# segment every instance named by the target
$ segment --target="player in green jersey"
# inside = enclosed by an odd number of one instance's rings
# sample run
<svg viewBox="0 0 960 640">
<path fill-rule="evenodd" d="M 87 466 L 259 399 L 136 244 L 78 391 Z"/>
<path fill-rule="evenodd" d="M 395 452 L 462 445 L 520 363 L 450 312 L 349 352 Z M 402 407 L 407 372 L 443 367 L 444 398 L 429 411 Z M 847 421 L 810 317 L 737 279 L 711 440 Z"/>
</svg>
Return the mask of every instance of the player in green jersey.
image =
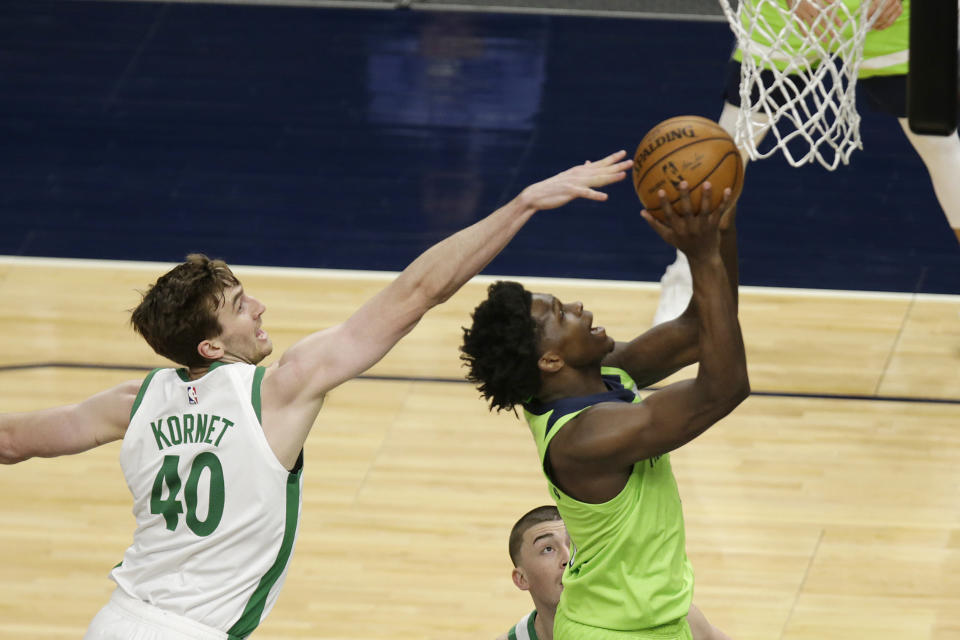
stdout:
<svg viewBox="0 0 960 640">
<path fill-rule="evenodd" d="M 554 640 L 553 624 L 562 589 L 562 575 L 570 559 L 570 539 L 557 507 L 550 505 L 544 505 L 536 508 L 523 515 L 513 526 L 509 539 L 509 554 L 514 566 L 511 575 L 516 588 L 529 592 L 536 607 L 496 640 Z M 687 618 L 694 640 L 729 640 L 728 636 L 712 625 L 696 607 L 691 605 Z"/>
<path fill-rule="evenodd" d="M 906 102 L 909 43 L 910 0 L 871 0 L 870 15 L 877 14 L 872 27 L 865 37 L 862 63 L 858 71 L 857 88 L 871 109 L 896 118 L 908 140 L 922 160 L 929 174 L 934 192 L 951 228 L 960 243 L 960 155 L 960 139 L 956 131 L 946 136 L 913 133 L 908 124 Z M 658 324 L 676 317 L 684 310 L 691 294 L 691 278 L 685 256 L 679 251 L 674 262 L 667 267 L 661 281 L 661 297 L 652 323 Z M 741 52 L 737 49 L 726 70 L 723 109 L 718 121 L 731 135 L 735 135 L 741 102 L 739 91 Z M 808 25 L 812 25 L 823 9 L 823 5 L 805 0 L 786 0 L 797 5 L 796 16 Z M 794 37 L 780 44 L 781 50 L 771 53 L 772 63 L 780 69 L 785 69 L 788 53 L 799 46 L 799 40 Z M 763 14 L 772 31 L 777 31 L 783 23 L 783 15 L 769 9 Z M 765 69 L 760 76 L 765 86 L 773 86 L 773 74 Z M 759 127 L 755 140 L 757 145 L 767 132 Z M 762 125 L 765 116 L 758 112 L 753 119 Z M 765 45 L 761 35 L 755 34 L 758 44 Z M 745 166 L 750 158 L 742 151 Z M 790 76 L 795 84 L 800 82 L 796 76 Z"/>
<path fill-rule="evenodd" d="M 677 320 L 652 328 L 629 342 L 614 342 L 580 302 L 563 303 L 551 294 L 527 292 L 518 282 L 498 282 L 490 287 L 488 298 L 477 307 L 461 348 L 471 381 L 478 385 L 482 395 L 498 410 L 522 406 L 537 445 L 548 486 L 576 549 L 563 576 L 564 587 L 556 614 L 554 633 L 565 640 L 638 638 L 689 639 L 692 634 L 687 619 L 693 595 L 693 573 L 685 551 L 685 534 L 680 500 L 667 453 L 695 438 L 726 415 L 750 394 L 743 343 L 737 316 L 737 274 L 736 237 L 729 191 L 715 208 L 709 183 L 704 185 L 703 210 L 693 212 L 683 182 L 680 202 L 675 212 L 662 191 L 663 223 L 644 211 L 643 216 L 665 241 L 688 254 L 695 290 L 689 307 Z M 635 390 L 660 380 L 692 362 L 700 362 L 696 378 L 671 384 L 640 402 Z"/>
</svg>

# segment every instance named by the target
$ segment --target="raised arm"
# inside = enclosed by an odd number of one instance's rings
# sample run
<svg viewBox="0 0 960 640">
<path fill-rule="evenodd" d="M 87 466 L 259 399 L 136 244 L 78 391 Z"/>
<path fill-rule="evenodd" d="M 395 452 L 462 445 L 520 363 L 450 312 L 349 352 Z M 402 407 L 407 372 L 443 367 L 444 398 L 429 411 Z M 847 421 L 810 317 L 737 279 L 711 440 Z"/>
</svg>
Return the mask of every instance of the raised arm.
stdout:
<svg viewBox="0 0 960 640">
<path fill-rule="evenodd" d="M 366 303 L 344 323 L 309 336 L 292 346 L 281 358 L 277 372 L 273 376 L 291 393 L 308 400 L 320 397 L 328 390 L 360 374 L 381 359 L 396 343 L 414 327 L 429 309 L 445 301 L 498 254 L 536 211 L 557 208 L 577 198 L 604 201 L 607 195 L 594 189 L 622 180 L 630 163 L 622 150 L 596 162 L 577 166 L 526 188 L 515 198 L 485 218 L 436 244 L 413 261 L 392 283 Z"/>
<path fill-rule="evenodd" d="M 688 210 L 674 214 L 664 201 L 666 223 L 660 223 L 644 211 L 644 217 L 665 240 L 687 254 L 693 278 L 693 294 L 698 313 L 700 344 L 699 370 L 695 379 L 678 382 L 650 395 L 640 404 L 602 403 L 587 409 L 557 435 L 551 444 L 551 461 L 557 478 L 580 500 L 603 501 L 617 494 L 633 463 L 671 451 L 695 438 L 731 411 L 750 394 L 743 342 L 727 272 L 720 255 L 718 226 L 721 209 L 693 214 Z"/>
<path fill-rule="evenodd" d="M 628 372 L 640 388 L 654 384 L 682 368 L 698 361 L 700 357 L 700 322 L 697 311 L 696 297 L 692 297 L 685 312 L 675 319 L 652 327 L 629 342 L 618 342 L 614 350 L 604 361 L 604 366 L 616 366 Z M 730 205 L 724 197 L 717 206 L 721 211 L 730 209 L 721 219 L 720 232 L 720 256 L 725 269 L 727 283 L 736 309 L 738 301 L 738 285 L 739 281 L 735 205 Z M 714 195 L 707 183 L 703 200 L 704 213 L 709 212 Z"/>
<path fill-rule="evenodd" d="M 587 162 L 527 187 L 515 198 L 485 218 L 438 243 L 419 256 L 389 285 L 366 303 L 342 324 L 310 335 L 290 347 L 264 378 L 262 392 L 263 424 L 268 440 L 282 462 L 290 468 L 300 451 L 327 391 L 360 374 L 376 363 L 405 335 L 410 332 L 429 309 L 445 301 L 499 253 L 535 212 L 559 207 L 577 198 L 604 201 L 608 195 L 595 189 L 624 179 L 632 161 L 624 159 L 626 152 L 620 151 L 596 162 Z"/>
<path fill-rule="evenodd" d="M 95 395 L 80 403 L 32 412 L 0 414 L 0 463 L 13 464 L 35 457 L 51 457 L 77 453 L 123 438 L 129 422 L 130 413 L 140 385 L 140 381 L 130 381 Z"/>
</svg>

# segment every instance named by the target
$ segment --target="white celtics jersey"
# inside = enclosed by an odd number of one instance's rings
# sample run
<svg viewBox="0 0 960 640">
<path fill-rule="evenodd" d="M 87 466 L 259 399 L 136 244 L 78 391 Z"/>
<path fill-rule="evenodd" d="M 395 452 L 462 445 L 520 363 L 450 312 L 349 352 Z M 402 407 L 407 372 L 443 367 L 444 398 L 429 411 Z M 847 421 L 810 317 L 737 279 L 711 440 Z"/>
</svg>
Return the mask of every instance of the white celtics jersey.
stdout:
<svg viewBox="0 0 960 640">
<path fill-rule="evenodd" d="M 190 381 L 183 369 L 158 369 L 145 378 L 133 407 L 120 454 L 121 465 L 133 498 L 137 529 L 120 565 L 114 568 L 110 575 L 122 591 L 141 601 L 223 631 L 233 638 L 244 638 L 252 632 L 273 606 L 286 574 L 298 528 L 302 485 L 300 466 L 292 474 L 283 467 L 270 448 L 260 425 L 260 385 L 265 369 L 251 365 L 215 363 L 204 377 Z"/>
</svg>

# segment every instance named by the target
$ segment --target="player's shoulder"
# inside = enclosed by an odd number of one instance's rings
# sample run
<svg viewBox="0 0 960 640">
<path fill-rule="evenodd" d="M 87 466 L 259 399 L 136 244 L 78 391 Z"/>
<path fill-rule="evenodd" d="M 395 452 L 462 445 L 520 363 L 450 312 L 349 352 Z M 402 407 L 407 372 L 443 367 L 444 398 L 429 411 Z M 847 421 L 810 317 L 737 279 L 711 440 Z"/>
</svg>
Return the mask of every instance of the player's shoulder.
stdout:
<svg viewBox="0 0 960 640">
<path fill-rule="evenodd" d="M 128 402 L 131 406 L 140 393 L 141 389 L 148 380 L 148 378 L 134 379 L 127 380 L 104 392 L 122 402 Z"/>
</svg>

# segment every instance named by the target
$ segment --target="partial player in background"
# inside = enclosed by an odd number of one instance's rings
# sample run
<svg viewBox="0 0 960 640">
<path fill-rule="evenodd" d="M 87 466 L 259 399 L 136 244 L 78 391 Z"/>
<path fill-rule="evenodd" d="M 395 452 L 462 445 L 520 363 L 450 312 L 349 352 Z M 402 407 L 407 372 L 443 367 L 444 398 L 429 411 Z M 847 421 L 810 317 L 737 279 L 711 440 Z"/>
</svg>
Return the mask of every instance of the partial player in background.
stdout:
<svg viewBox="0 0 960 640">
<path fill-rule="evenodd" d="M 682 505 L 668 454 L 701 434 L 739 405 L 749 394 L 746 360 L 737 314 L 737 276 L 736 235 L 729 188 L 720 204 L 713 206 L 710 184 L 703 184 L 702 210 L 692 210 L 686 182 L 677 186 L 681 197 L 674 212 L 665 190 L 659 191 L 663 222 L 644 210 L 642 216 L 667 243 L 689 254 L 694 278 L 694 301 L 678 319 L 647 330 L 629 342 L 614 342 L 580 302 L 562 302 L 550 293 L 532 293 L 516 282 L 496 282 L 474 312 L 461 347 L 469 376 L 493 408 L 511 410 L 520 404 L 538 449 L 540 466 L 575 548 L 563 578 L 563 588 L 554 623 L 554 635 L 565 640 L 625 640 L 629 638 L 690 639 L 694 573 L 686 554 Z M 673 383 L 641 400 L 638 391 L 695 362 L 700 363 L 696 378 Z"/>
<path fill-rule="evenodd" d="M 529 592 L 535 609 L 523 617 L 506 633 L 496 640 L 553 640 L 553 627 L 556 609 L 562 592 L 562 577 L 570 558 L 570 538 L 557 508 L 552 505 L 545 505 L 534 509 L 525 514 L 514 524 L 509 537 L 508 551 L 514 567 L 511 574 L 513 582 L 518 589 Z"/>
<path fill-rule="evenodd" d="M 0 463 L 13 464 L 32 458 L 74 454 L 121 439 L 120 462 L 133 498 L 137 526 L 132 544 L 109 576 L 118 584 L 109 603 L 96 615 L 85 636 L 86 640 L 225 640 L 250 636 L 274 605 L 286 575 L 299 526 L 304 443 L 323 404 L 326 393 L 374 365 L 435 306 L 445 301 L 495 257 L 537 211 L 559 207 L 577 198 L 606 201 L 607 195 L 594 189 L 622 180 L 631 163 L 622 151 L 594 163 L 587 162 L 532 185 L 495 212 L 428 249 L 385 288 L 342 323 L 304 337 L 267 368 L 255 366 L 272 353 L 272 343 L 262 324 L 265 306 L 247 292 L 225 263 L 196 254 L 158 279 L 132 314 L 133 326 L 157 353 L 183 366 L 152 371 L 143 381 L 129 381 L 71 406 L 0 416 Z"/>
<path fill-rule="evenodd" d="M 869 11 L 877 16 L 872 28 L 865 36 L 864 57 L 858 73 L 857 87 L 872 109 L 897 118 L 906 136 L 926 166 L 937 198 L 959 243 L 960 239 L 960 139 L 956 130 L 947 136 L 917 134 L 911 131 L 907 121 L 906 98 L 907 69 L 909 56 L 909 32 L 910 0 L 870 0 L 872 5 Z M 658 324 L 676 317 L 683 311 L 691 297 L 692 287 L 689 266 L 683 252 L 678 252 L 674 263 L 668 266 L 662 278 L 660 299 L 653 323 Z M 735 136 L 741 101 L 739 90 L 742 53 L 738 48 L 727 67 L 723 109 L 718 123 Z M 821 6 L 807 0 L 800 0 L 795 14 L 808 25 L 813 25 L 822 11 Z M 754 114 L 754 120 L 759 122 L 756 144 L 766 135 L 762 114 Z M 764 82 L 769 87 L 772 75 L 765 71 Z M 747 163 L 750 157 L 743 151 L 743 163 Z M 782 69 L 786 63 L 773 62 Z"/>
<path fill-rule="evenodd" d="M 562 576 L 570 560 L 571 542 L 558 510 L 554 505 L 545 505 L 534 509 L 523 515 L 512 528 L 509 539 L 509 554 L 513 563 L 512 579 L 517 588 L 529 592 L 534 603 L 534 610 L 523 617 L 506 633 L 496 640 L 554 640 L 553 625 L 562 589 Z M 687 618 L 694 640 L 729 640 L 728 636 L 711 624 L 697 607 L 691 605 Z"/>
</svg>

